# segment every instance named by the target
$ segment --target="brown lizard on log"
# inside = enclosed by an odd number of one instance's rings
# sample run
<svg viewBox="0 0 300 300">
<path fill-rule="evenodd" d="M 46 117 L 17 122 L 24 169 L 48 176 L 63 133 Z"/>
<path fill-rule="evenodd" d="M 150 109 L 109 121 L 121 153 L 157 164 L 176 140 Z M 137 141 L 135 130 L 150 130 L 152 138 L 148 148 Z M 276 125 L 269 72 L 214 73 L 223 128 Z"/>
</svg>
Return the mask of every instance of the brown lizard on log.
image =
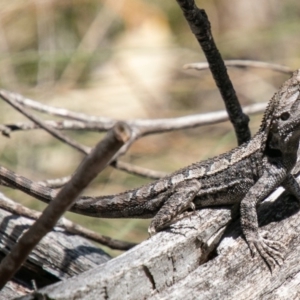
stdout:
<svg viewBox="0 0 300 300">
<path fill-rule="evenodd" d="M 141 187 L 118 194 L 106 196 L 92 197 L 83 196 L 75 202 L 70 211 L 85 215 L 102 218 L 153 218 L 149 228 L 149 233 L 153 234 L 169 225 L 179 214 L 189 209 L 223 205 L 240 205 L 242 231 L 253 255 L 258 252 L 272 270 L 276 265 L 281 265 L 284 258 L 284 245 L 277 241 L 273 241 L 259 234 L 256 206 L 280 185 L 300 199 L 300 187 L 291 172 L 297 162 L 297 153 L 300 136 L 300 70 L 297 70 L 282 86 L 280 90 L 272 97 L 265 112 L 260 129 L 251 140 L 228 152 L 207 160 L 195 163 L 179 170 L 170 175 Z M 0 179 L 11 186 L 17 188 L 34 197 L 47 203 L 56 197 L 57 191 L 53 189 L 40 185 L 1 166 L 0 171 Z"/>
</svg>

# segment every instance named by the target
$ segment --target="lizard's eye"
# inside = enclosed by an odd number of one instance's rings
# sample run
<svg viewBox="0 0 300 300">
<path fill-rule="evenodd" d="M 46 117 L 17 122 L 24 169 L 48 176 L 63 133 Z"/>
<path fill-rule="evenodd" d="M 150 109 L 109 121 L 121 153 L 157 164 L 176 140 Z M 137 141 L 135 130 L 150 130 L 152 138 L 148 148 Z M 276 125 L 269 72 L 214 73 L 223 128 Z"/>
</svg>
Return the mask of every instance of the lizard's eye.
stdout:
<svg viewBox="0 0 300 300">
<path fill-rule="evenodd" d="M 288 112 L 285 112 L 280 115 L 280 119 L 283 121 L 285 121 L 289 119 L 290 115 Z"/>
</svg>

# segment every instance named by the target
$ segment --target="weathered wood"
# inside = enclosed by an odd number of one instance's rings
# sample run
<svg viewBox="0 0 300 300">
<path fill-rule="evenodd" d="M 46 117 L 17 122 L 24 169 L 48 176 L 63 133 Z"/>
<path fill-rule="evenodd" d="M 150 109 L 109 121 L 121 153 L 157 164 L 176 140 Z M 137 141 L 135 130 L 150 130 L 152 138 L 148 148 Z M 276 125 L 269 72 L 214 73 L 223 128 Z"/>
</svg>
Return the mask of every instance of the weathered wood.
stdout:
<svg viewBox="0 0 300 300">
<path fill-rule="evenodd" d="M 236 229 L 232 230 L 223 240 L 218 248 L 218 256 L 214 259 L 201 266 L 180 282 L 159 294 L 148 298 L 152 300 L 157 299 L 182 299 L 182 295 L 185 295 L 185 300 L 192 299 L 282 299 L 300 299 L 300 238 L 299 234 L 300 226 L 300 219 L 299 204 L 296 200 L 289 196 L 284 196 L 273 205 L 267 204 L 263 207 L 260 215 L 264 224 L 267 224 L 264 228 L 271 236 L 284 243 L 287 247 L 286 258 L 282 267 L 275 270 L 272 274 L 259 257 L 251 258 L 249 250 Z"/>
<path fill-rule="evenodd" d="M 3 300 L 14 299 L 14 298 L 22 296 L 28 294 L 32 292 L 32 289 L 27 289 L 29 288 L 24 287 L 24 285 L 11 281 L 9 281 L 0 293 L 0 299 Z"/>
<path fill-rule="evenodd" d="M 38 299 L 38 294 L 54 299 L 162 299 L 182 299 L 183 294 L 185 299 L 295 299 L 299 296 L 300 276 L 300 260 L 299 256 L 300 246 L 300 220 L 299 203 L 291 196 L 284 194 L 274 202 L 266 201 L 259 207 L 259 218 L 261 229 L 269 233 L 270 237 L 285 243 L 287 247 L 287 256 L 282 267 L 271 273 L 259 256 L 252 259 L 248 248 L 242 236 L 238 220 L 229 225 L 219 246 L 215 249 L 230 219 L 230 211 L 226 209 L 206 209 L 196 212 L 172 225 L 170 229 L 158 234 L 118 257 L 99 266 L 96 265 L 104 261 L 96 249 L 83 240 L 68 241 L 69 236 L 58 230 L 49 234 L 45 239 L 49 239 L 45 245 L 40 245 L 30 257 L 30 261 L 37 264 L 32 270 L 31 262 L 26 262 L 34 273 L 40 268 L 56 277 L 65 280 L 39 289 L 37 294 L 24 296 L 19 299 Z M 1 210 L 0 248 L 2 252 L 5 244 L 10 245 L 18 238 L 17 230 L 21 232 L 32 222 L 24 218 L 14 216 Z M 15 296 L 28 293 L 28 289 L 21 292 L 15 283 L 10 283 L 0 295 L 6 290 L 8 295 L 12 295 L 12 288 L 16 288 Z M 83 254 L 73 252 L 74 248 Z M 22 220 L 18 225 L 14 222 Z M 89 251 L 89 257 L 84 256 Z M 95 251 L 95 256 L 91 255 Z"/>
<path fill-rule="evenodd" d="M 260 229 L 269 232 L 270 237 L 279 240 L 287 245 L 287 256 L 282 267 L 271 273 L 259 256 L 252 259 L 248 248 L 242 236 L 238 220 L 232 223 L 226 231 L 225 236 L 215 252 L 215 247 L 230 217 L 229 211 L 225 209 L 215 210 L 206 209 L 196 213 L 190 218 L 186 218 L 175 224 L 170 230 L 160 233 L 120 256 L 94 269 L 65 281 L 48 286 L 37 292 L 52 299 L 143 299 L 182 299 L 183 295 L 185 299 L 295 299 L 299 296 L 300 270 L 300 260 L 299 256 L 300 246 L 300 219 L 299 204 L 292 196 L 283 195 L 274 202 L 267 201 L 260 206 L 259 213 Z M 37 299 L 33 295 L 25 299 Z M 199 235 L 204 238 L 204 242 L 199 240 Z"/>
<path fill-rule="evenodd" d="M 230 218 L 230 212 L 227 208 L 218 210 L 208 209 L 197 212 L 173 225 L 169 230 L 159 233 L 150 239 L 144 242 L 118 257 L 102 265 L 62 283 L 53 285 L 40 290 L 39 292 L 53 299 L 145 299 L 154 293 L 158 293 L 182 279 L 198 267 L 200 263 L 207 260 L 207 257 L 215 247 L 215 244 L 219 241 L 221 234 Z M 198 236 L 204 231 L 206 232 L 205 236 L 206 242 L 202 246 Z"/>
<path fill-rule="evenodd" d="M 13 281 L 0 292 L 0 299 L 10 299 L 12 294 L 12 289 L 15 288 L 15 296 L 25 294 L 32 290 L 32 285 L 31 280 L 35 281 L 38 288 L 66 279 L 90 269 L 94 268 L 99 265 L 111 259 L 106 253 L 96 247 L 90 242 L 80 237 L 68 234 L 56 227 L 55 230 L 48 234 L 34 250 L 30 255 L 28 259 L 24 265 L 16 275 Z M 33 221 L 29 219 L 11 214 L 11 213 L 0 209 L 0 260 L 9 252 L 11 248 L 16 242 L 22 233 L 32 225 Z"/>
</svg>

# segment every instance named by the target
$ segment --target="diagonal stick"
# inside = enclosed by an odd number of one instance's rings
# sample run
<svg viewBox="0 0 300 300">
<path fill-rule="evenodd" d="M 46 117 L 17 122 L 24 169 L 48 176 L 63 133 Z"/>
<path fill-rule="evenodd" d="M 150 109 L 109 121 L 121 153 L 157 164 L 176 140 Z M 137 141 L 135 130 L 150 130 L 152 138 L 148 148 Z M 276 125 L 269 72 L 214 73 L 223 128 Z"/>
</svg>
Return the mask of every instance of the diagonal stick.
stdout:
<svg viewBox="0 0 300 300">
<path fill-rule="evenodd" d="M 19 240 L 17 244 L 13 247 L 11 252 L 3 259 L 0 265 L 0 288 L 1 290 L 22 265 L 31 251 L 46 234 L 50 232 L 64 212 L 70 207 L 79 196 L 82 191 L 106 166 L 109 161 L 113 156 L 130 137 L 130 129 L 123 123 L 117 123 L 112 130 L 110 130 L 103 140 L 95 146 L 89 155 L 87 155 L 77 169 L 72 178 L 60 191 L 52 202 L 46 207 L 41 216 L 23 236 Z"/>
</svg>

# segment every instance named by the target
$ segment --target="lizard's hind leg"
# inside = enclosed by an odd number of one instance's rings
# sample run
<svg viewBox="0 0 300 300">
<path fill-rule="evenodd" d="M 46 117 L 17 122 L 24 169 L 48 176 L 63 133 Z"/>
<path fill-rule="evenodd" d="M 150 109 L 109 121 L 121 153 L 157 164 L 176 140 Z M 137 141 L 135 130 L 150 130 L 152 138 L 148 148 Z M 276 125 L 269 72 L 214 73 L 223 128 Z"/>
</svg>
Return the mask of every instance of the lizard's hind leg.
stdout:
<svg viewBox="0 0 300 300">
<path fill-rule="evenodd" d="M 173 192 L 169 198 L 164 204 L 153 219 L 149 227 L 148 231 L 150 235 L 154 234 L 158 231 L 162 229 L 172 222 L 172 221 L 177 215 L 186 210 L 194 207 L 193 202 L 194 199 L 201 187 L 201 183 L 195 179 L 191 179 L 193 180 L 185 181 L 179 183 L 173 188 Z"/>
</svg>

